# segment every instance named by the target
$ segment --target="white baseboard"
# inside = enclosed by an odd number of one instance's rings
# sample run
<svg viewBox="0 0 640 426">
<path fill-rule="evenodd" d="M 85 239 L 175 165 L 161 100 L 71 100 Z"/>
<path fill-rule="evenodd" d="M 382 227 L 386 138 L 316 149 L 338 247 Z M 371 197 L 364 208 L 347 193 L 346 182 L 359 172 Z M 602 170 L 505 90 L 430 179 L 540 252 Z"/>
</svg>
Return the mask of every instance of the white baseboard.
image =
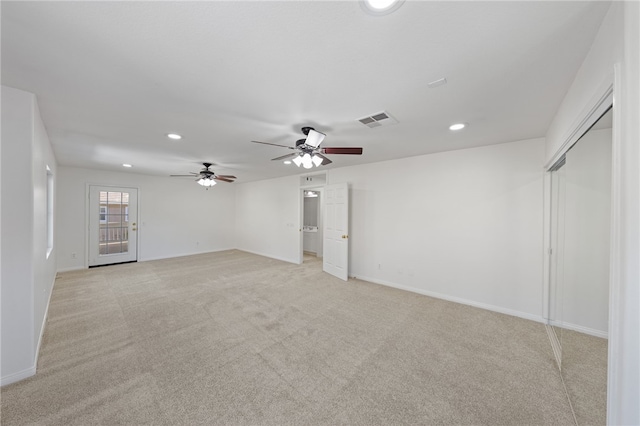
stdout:
<svg viewBox="0 0 640 426">
<path fill-rule="evenodd" d="M 277 260 L 283 261 L 288 263 L 299 264 L 298 260 L 289 259 L 271 255 L 259 252 L 246 249 L 238 248 L 236 248 L 236 250 L 261 256 Z"/>
<path fill-rule="evenodd" d="M 358 279 L 373 283 L 412 292 L 435 298 L 466 305 L 504 314 L 542 323 L 547 321 L 540 315 L 536 315 L 501 307 L 452 296 L 439 293 L 402 285 L 386 281 L 368 277 L 361 276 L 357 276 Z"/>
<path fill-rule="evenodd" d="M 72 271 L 82 270 L 87 269 L 83 266 L 75 266 L 73 267 L 57 269 L 57 273 L 71 272 Z"/>
<path fill-rule="evenodd" d="M 50 289 L 49 296 L 47 302 L 40 331 L 38 342 L 36 349 L 34 364 L 37 369 L 40 350 L 42 342 L 48 317 L 48 312 L 51 301 L 52 296 L 56 280 L 55 276 Z M 56 275 L 57 277 L 57 272 Z"/>
<path fill-rule="evenodd" d="M 566 322 L 560 321 L 554 321 L 552 320 L 548 322 L 550 325 L 555 326 L 566 329 L 601 338 L 608 339 L 608 332 L 590 328 Z"/>
<path fill-rule="evenodd" d="M 142 258 L 142 257 L 138 258 L 138 262 L 144 262 L 149 261 L 169 259 L 188 256 L 205 254 L 225 251 L 234 250 L 234 248 L 225 248 L 221 249 L 211 250 L 206 250 L 194 252 L 182 253 L 174 254 L 163 256 L 146 257 Z"/>
<path fill-rule="evenodd" d="M 162 256 L 146 257 L 141 257 L 136 260 L 139 262 L 152 261 L 157 260 L 161 260 L 187 256 L 205 254 L 231 250 L 235 249 L 232 247 L 228 248 L 213 250 L 207 250 L 192 252 L 179 253 Z M 73 266 L 75 267 L 64 268 L 58 269 L 58 272 L 61 273 L 88 269 L 83 266 Z"/>
<path fill-rule="evenodd" d="M 8 384 L 14 383 L 35 375 L 36 371 L 36 367 L 35 365 L 31 367 L 22 371 L 11 374 L 0 378 L 0 386 L 10 385 Z"/>
</svg>

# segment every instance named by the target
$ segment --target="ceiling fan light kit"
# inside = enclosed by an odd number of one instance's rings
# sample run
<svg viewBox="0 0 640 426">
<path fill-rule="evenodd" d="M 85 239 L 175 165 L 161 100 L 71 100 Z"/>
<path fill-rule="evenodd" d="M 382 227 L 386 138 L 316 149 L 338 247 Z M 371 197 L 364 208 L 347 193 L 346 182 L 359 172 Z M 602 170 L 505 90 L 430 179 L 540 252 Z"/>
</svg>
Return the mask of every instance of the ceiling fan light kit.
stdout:
<svg viewBox="0 0 640 426">
<path fill-rule="evenodd" d="M 310 154 L 309 153 L 305 153 L 302 157 L 302 165 L 305 169 L 309 169 L 313 168 L 314 164 L 314 162 L 313 162 Z"/>
<path fill-rule="evenodd" d="M 210 187 L 216 185 L 216 181 L 210 178 L 201 178 L 196 182 L 202 186 L 206 187 Z"/>
<path fill-rule="evenodd" d="M 172 177 L 195 177 L 197 183 L 207 189 L 217 184 L 217 181 L 221 181 L 231 183 L 233 183 L 236 178 L 235 176 L 227 175 L 217 175 L 209 169 L 213 164 L 205 162 L 206 163 L 202 163 L 205 168 L 198 173 L 194 172 L 189 172 L 192 174 L 186 175 L 169 175 Z"/>
</svg>

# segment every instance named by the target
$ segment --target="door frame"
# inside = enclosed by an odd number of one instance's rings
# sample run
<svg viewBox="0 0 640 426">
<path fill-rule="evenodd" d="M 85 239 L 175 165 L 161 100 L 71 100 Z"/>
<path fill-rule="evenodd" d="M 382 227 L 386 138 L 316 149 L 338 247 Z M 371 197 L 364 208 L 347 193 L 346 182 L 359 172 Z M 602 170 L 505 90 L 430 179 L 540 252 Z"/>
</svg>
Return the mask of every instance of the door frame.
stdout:
<svg viewBox="0 0 640 426">
<path fill-rule="evenodd" d="M 84 229 L 85 233 L 84 268 L 89 270 L 90 252 L 90 188 L 93 186 L 97 186 L 109 188 L 126 188 L 135 189 L 137 192 L 137 210 L 135 220 L 136 223 L 138 223 L 137 230 L 135 234 L 136 242 L 136 257 L 137 261 L 140 261 L 139 257 L 141 237 L 140 238 L 141 228 L 139 219 L 140 217 L 141 205 L 140 201 L 141 197 L 141 192 L 138 186 L 122 184 L 122 185 L 97 183 L 93 182 L 85 182 L 85 195 L 84 199 L 85 207 L 85 218 Z"/>
</svg>

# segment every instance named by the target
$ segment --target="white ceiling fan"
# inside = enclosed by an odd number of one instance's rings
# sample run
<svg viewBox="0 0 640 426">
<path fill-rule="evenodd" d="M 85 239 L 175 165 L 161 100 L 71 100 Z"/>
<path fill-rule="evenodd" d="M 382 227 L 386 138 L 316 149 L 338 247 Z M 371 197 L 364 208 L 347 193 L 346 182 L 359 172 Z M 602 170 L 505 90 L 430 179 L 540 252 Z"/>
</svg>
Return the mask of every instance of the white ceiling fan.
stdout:
<svg viewBox="0 0 640 426">
<path fill-rule="evenodd" d="M 333 162 L 324 155 L 327 154 L 331 155 L 336 154 L 360 155 L 364 152 L 362 147 L 319 147 L 326 136 L 325 134 L 317 131 L 313 128 L 308 126 L 301 129 L 306 138 L 297 140 L 295 147 L 288 146 L 266 142 L 254 141 L 250 142 L 287 148 L 296 152 L 273 158 L 272 161 L 290 160 L 297 166 L 309 169 L 315 166 L 327 165 Z"/>
</svg>

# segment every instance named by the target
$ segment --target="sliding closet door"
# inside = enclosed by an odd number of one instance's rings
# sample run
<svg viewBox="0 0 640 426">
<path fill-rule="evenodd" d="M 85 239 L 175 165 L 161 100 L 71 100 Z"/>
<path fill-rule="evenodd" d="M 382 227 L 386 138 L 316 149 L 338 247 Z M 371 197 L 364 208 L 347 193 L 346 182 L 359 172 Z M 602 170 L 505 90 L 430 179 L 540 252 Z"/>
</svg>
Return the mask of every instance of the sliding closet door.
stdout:
<svg viewBox="0 0 640 426">
<path fill-rule="evenodd" d="M 605 336 L 608 330 L 610 231 L 611 189 L 611 129 L 589 131 L 567 154 L 565 167 L 566 193 L 564 232 L 563 320 L 565 327 L 593 334 Z"/>
<path fill-rule="evenodd" d="M 549 323 L 552 325 L 555 336 L 559 344 L 556 349 L 556 355 L 558 359 L 558 363 L 561 363 L 561 349 L 563 296 L 564 262 L 564 236 L 566 196 L 565 185 L 566 180 L 564 162 L 563 160 L 551 174 L 551 205 L 550 264 L 549 289 Z"/>
<path fill-rule="evenodd" d="M 563 270 L 562 287 L 562 374 L 578 425 L 606 424 L 607 350 L 608 343 L 610 238 L 611 230 L 610 218 L 611 200 L 611 128 L 590 129 L 566 154 L 566 163 L 563 168 L 565 177 L 564 234 L 562 262 L 559 268 Z"/>
</svg>

